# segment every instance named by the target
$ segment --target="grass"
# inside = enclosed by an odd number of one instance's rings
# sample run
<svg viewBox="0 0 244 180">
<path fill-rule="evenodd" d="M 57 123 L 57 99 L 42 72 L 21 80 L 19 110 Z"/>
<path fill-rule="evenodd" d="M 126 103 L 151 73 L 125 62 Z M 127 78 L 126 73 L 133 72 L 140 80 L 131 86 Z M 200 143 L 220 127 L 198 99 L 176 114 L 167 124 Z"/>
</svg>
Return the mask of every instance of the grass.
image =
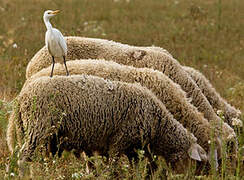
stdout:
<svg viewBox="0 0 244 180">
<path fill-rule="evenodd" d="M 183 65 L 191 66 L 200 70 L 211 82 L 220 94 L 244 113 L 244 42 L 243 38 L 244 30 L 244 20 L 241 14 L 244 9 L 244 0 L 201 0 L 197 1 L 193 0 L 149 0 L 145 1 L 137 0 L 82 0 L 2 0 L 0 4 L 0 123 L 0 178 L 5 175 L 5 164 L 9 155 L 5 139 L 6 128 L 11 107 L 10 101 L 18 94 L 25 80 L 25 72 L 27 64 L 33 56 L 44 44 L 45 27 L 41 17 L 45 9 L 62 9 L 61 14 L 52 19 L 52 23 L 66 35 L 72 35 L 89 37 L 104 38 L 128 44 L 142 46 L 149 46 L 153 45 L 165 48 Z M 96 157 L 97 169 L 90 175 L 81 176 L 85 171 L 82 163 L 74 158 L 71 154 L 68 153 L 60 159 L 48 160 L 47 164 L 42 160 L 37 161 L 35 171 L 36 179 L 67 179 L 80 177 L 90 179 L 97 177 L 101 179 L 111 178 L 115 171 L 119 172 L 120 178 L 131 179 L 140 179 L 144 174 L 145 159 L 142 159 L 141 168 L 135 167 L 127 168 L 128 162 L 121 158 L 121 164 L 113 166 L 103 164 L 100 157 Z M 215 178 L 227 179 L 234 178 L 236 171 L 226 160 L 225 167 L 225 173 L 219 173 Z M 244 145 L 244 134 L 240 130 L 239 135 L 240 146 Z M 239 166 L 239 172 L 243 174 L 244 166 L 240 161 Z M 203 178 L 208 179 L 214 178 L 212 174 Z M 163 171 L 165 166 L 161 165 Z M 16 172 L 15 165 L 13 171 Z"/>
</svg>

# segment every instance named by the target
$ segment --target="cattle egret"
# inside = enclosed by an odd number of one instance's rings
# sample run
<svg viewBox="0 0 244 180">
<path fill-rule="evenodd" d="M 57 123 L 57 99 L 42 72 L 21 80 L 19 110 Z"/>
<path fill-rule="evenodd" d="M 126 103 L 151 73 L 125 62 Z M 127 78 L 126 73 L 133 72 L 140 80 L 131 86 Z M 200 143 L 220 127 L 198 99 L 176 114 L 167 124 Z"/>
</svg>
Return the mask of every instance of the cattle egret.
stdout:
<svg viewBox="0 0 244 180">
<path fill-rule="evenodd" d="M 54 76 L 53 75 L 53 71 L 55 62 L 54 58 L 64 57 L 63 58 L 67 76 L 69 75 L 68 68 L 67 70 L 66 62 L 65 58 L 67 54 L 67 45 L 65 40 L 61 32 L 57 29 L 52 27 L 51 23 L 50 22 L 50 18 L 54 16 L 58 13 L 59 13 L 59 10 L 54 11 L 50 10 L 48 10 L 44 12 L 43 18 L 45 25 L 47 29 L 45 36 L 45 41 L 46 47 L 47 47 L 49 52 L 52 57 L 52 68 L 50 77 Z"/>
</svg>

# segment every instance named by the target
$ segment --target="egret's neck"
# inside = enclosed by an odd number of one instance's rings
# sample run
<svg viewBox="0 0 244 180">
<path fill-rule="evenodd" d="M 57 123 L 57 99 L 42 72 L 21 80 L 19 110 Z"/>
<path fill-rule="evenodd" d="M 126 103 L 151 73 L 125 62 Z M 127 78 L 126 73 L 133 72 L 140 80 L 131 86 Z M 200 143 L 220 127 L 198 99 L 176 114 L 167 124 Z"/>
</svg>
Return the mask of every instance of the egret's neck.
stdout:
<svg viewBox="0 0 244 180">
<path fill-rule="evenodd" d="M 52 26 L 48 18 L 44 18 L 44 22 L 47 29 L 48 30 L 52 31 Z"/>
</svg>

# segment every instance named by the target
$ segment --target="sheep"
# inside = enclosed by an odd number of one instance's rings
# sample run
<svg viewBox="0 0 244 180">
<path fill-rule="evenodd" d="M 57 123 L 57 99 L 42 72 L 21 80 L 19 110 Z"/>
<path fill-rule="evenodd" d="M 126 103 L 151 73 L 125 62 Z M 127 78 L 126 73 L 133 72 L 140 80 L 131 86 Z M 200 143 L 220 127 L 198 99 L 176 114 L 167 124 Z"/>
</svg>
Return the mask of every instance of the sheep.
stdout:
<svg viewBox="0 0 244 180">
<path fill-rule="evenodd" d="M 198 112 L 196 108 L 188 102 L 184 91 L 181 90 L 180 86 L 172 81 L 166 76 L 162 72 L 155 70 L 147 68 L 136 68 L 131 66 L 121 65 L 116 63 L 112 61 L 98 60 L 78 60 L 74 61 L 68 61 L 67 64 L 70 70 L 70 74 L 82 74 L 98 76 L 107 79 L 114 81 L 121 81 L 129 83 L 139 83 L 144 86 L 151 90 L 157 97 L 166 107 L 173 116 L 177 120 L 186 128 L 195 135 L 198 140 L 198 142 L 205 150 L 210 152 L 210 146 L 209 142 L 211 138 L 211 127 L 208 121 L 204 118 L 202 114 Z M 44 76 L 48 76 L 51 67 L 43 69 L 28 79 L 24 85 L 25 86 L 35 79 Z M 65 73 L 63 68 L 61 64 L 57 64 L 54 71 L 54 75 L 64 75 Z M 220 148 L 220 142 L 216 138 L 217 147 Z"/>
<path fill-rule="evenodd" d="M 160 52 L 158 48 L 154 51 L 153 48 L 140 47 L 136 47 L 122 44 L 111 41 L 100 39 L 91 38 L 75 37 L 66 37 L 68 48 L 68 59 L 99 59 L 112 60 L 120 64 L 129 65 L 139 68 L 143 67 L 152 68 L 161 71 L 177 84 L 179 84 L 184 91 L 187 92 L 187 97 L 192 99 L 192 104 L 197 107 L 199 111 L 203 113 L 204 117 L 214 126 L 219 133 L 222 131 L 221 127 L 223 126 L 223 131 L 230 134 L 224 139 L 235 138 L 236 136 L 234 130 L 229 126 L 227 124 L 223 124 L 221 119 L 216 115 L 213 109 L 206 98 L 203 94 L 200 89 L 187 72 L 185 72 L 180 64 L 171 56 L 164 52 Z M 40 70 L 50 65 L 51 60 L 49 56 L 46 48 L 45 47 L 38 51 L 28 64 L 26 72 L 26 78 L 29 78 Z"/>
<path fill-rule="evenodd" d="M 216 91 L 211 84 L 204 75 L 195 69 L 191 67 L 185 66 L 183 66 L 183 68 L 192 78 L 197 84 L 201 90 L 202 92 L 206 97 L 209 102 L 212 106 L 217 114 L 219 109 L 223 114 L 226 122 L 231 126 L 238 126 L 242 127 L 243 126 L 241 119 L 240 121 L 241 111 L 232 106 L 225 101 Z M 159 47 L 151 46 L 152 47 L 147 47 L 147 48 L 164 53 L 165 53 L 170 56 L 173 57 L 168 51 L 164 49 Z"/>
<path fill-rule="evenodd" d="M 208 159 L 204 150 L 201 146 L 196 143 L 196 138 L 190 133 L 177 121 L 173 117 L 164 106 L 150 90 L 137 84 L 126 83 L 117 81 L 110 81 L 99 77 L 84 75 L 67 76 L 41 77 L 34 80 L 24 87 L 16 99 L 17 104 L 14 113 L 16 128 L 21 138 L 18 143 L 21 148 L 19 154 L 19 161 L 20 175 L 23 175 L 25 163 L 31 161 L 37 146 L 41 146 L 48 142 L 55 139 L 57 144 L 61 144 L 72 149 L 83 151 L 87 154 L 96 151 L 109 157 L 118 156 L 125 153 L 128 157 L 132 153 L 134 148 L 148 148 L 153 154 L 161 156 L 174 167 L 180 161 L 186 161 L 191 158 L 198 161 L 204 160 Z"/>
<path fill-rule="evenodd" d="M 65 37 L 68 47 L 73 48 L 69 50 L 67 55 L 68 59 L 66 60 L 81 59 L 98 59 L 100 55 L 102 57 L 99 59 L 112 59 L 110 58 L 105 58 L 108 56 L 114 55 L 112 54 L 106 54 L 106 48 L 110 48 L 112 47 L 117 48 L 121 48 L 122 52 L 127 49 L 133 48 L 133 46 L 126 45 L 103 39 L 89 38 L 84 38 L 72 36 L 68 37 Z M 34 74 L 40 70 L 50 65 L 52 60 L 48 53 L 48 50 L 45 45 L 43 48 L 36 53 L 29 63 L 26 70 L 26 79 L 27 79 Z M 137 51 L 133 52 L 133 51 L 127 55 L 131 55 L 131 58 L 139 58 L 138 60 L 147 54 L 145 54 L 144 50 L 153 50 L 158 51 L 172 57 L 172 55 L 166 50 L 160 47 L 150 46 L 152 47 L 134 47 Z M 37 62 L 35 61 L 38 59 L 45 59 L 45 60 Z M 57 62 L 62 63 L 61 59 L 57 59 Z M 102 46 L 104 46 L 105 44 L 105 49 L 103 50 Z M 117 49 L 117 51 L 120 50 L 121 49 Z M 142 49 L 141 51 L 139 50 Z"/>
<path fill-rule="evenodd" d="M 201 73 L 195 69 L 191 67 L 183 66 L 183 68 L 192 78 L 195 81 L 214 109 L 217 114 L 217 110 L 222 110 L 224 117 L 225 121 L 231 126 L 233 126 L 233 120 L 238 119 L 240 119 L 241 114 L 240 110 L 238 110 L 226 102 L 216 91 L 206 77 Z"/>
</svg>

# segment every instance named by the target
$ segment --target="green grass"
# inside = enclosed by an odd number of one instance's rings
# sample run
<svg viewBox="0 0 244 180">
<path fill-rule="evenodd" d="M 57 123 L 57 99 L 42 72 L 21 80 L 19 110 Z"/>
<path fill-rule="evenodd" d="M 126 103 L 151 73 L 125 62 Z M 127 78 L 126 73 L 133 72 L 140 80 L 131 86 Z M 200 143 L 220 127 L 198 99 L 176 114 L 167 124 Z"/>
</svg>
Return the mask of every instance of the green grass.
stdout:
<svg viewBox="0 0 244 180">
<path fill-rule="evenodd" d="M 234 0 L 230 1 L 224 0 L 152 0 L 132 0 L 128 2 L 124 0 L 115 1 L 110 0 L 3 0 L 0 3 L 0 120 L 0 178 L 4 175 L 8 154 L 5 136 L 9 113 L 11 109 L 10 101 L 18 94 L 25 80 L 25 72 L 27 64 L 33 56 L 44 44 L 45 27 L 42 18 L 44 10 L 51 9 L 60 9 L 62 13 L 52 19 L 52 24 L 59 29 L 63 34 L 68 35 L 102 38 L 108 39 L 132 45 L 143 46 L 149 46 L 153 45 L 165 48 L 183 65 L 193 66 L 201 71 L 211 82 L 220 94 L 244 113 L 244 42 L 243 38 L 244 30 L 244 21 L 243 17 L 244 5 L 244 0 Z M 84 173 L 84 165 L 74 158 L 70 153 L 60 159 L 55 159 L 55 163 L 48 162 L 46 166 L 42 160 L 35 163 L 36 179 L 44 179 L 49 172 L 48 179 L 68 179 L 75 173 Z M 121 178 L 129 179 L 131 178 L 140 179 L 143 174 L 144 170 L 137 167 L 127 168 L 128 162 L 122 159 L 120 165 L 107 167 L 97 156 L 98 168 L 92 174 L 82 177 L 93 179 L 98 176 L 102 179 L 112 177 L 113 171 L 118 171 Z M 235 169 L 229 164 L 227 158 L 225 170 L 225 176 L 221 179 L 227 179 L 235 175 Z M 244 135 L 242 130 L 239 134 L 239 142 L 242 147 L 244 143 Z M 239 171 L 243 174 L 244 166 L 242 160 Z M 203 179 L 209 179 L 214 178 L 211 174 Z M 144 158 L 140 166 L 145 166 Z M 165 170 L 165 165 L 161 165 L 161 170 Z M 221 171 L 216 178 L 221 178 Z M 17 44 L 17 49 L 12 45 Z"/>
</svg>

